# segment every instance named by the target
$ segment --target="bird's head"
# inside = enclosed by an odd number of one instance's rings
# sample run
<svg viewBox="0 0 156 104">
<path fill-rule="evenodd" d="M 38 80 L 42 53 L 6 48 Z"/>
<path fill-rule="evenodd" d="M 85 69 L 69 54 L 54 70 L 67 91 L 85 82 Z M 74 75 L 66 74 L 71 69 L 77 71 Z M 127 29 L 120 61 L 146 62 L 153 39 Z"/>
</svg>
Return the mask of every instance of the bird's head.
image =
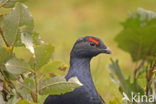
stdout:
<svg viewBox="0 0 156 104">
<path fill-rule="evenodd" d="M 101 53 L 110 54 L 111 54 L 111 52 L 109 48 L 102 42 L 102 40 L 96 37 L 88 36 L 84 36 L 86 37 L 83 37 L 77 40 L 76 43 L 75 43 L 73 48 L 71 52 L 71 56 L 78 57 L 87 58 L 91 58 Z"/>
</svg>

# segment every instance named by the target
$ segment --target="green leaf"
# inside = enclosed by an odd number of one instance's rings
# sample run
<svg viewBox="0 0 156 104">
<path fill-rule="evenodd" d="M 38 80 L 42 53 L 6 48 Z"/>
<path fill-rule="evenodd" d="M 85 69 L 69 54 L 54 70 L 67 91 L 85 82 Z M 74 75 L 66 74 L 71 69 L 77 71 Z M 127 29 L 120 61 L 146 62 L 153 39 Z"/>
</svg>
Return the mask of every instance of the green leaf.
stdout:
<svg viewBox="0 0 156 104">
<path fill-rule="evenodd" d="M 32 101 L 32 98 L 31 93 L 34 92 L 34 88 L 32 88 L 32 89 L 27 86 L 27 83 L 25 86 L 24 82 L 25 84 L 24 80 L 22 83 L 22 81 L 18 82 L 20 81 L 14 81 L 15 86 L 16 84 L 15 88 L 16 86 L 17 95 L 17 97 L 19 93 L 23 98 L 24 99 L 28 99 L 26 100 Z M 28 83 L 30 83 L 29 81 Z"/>
<path fill-rule="evenodd" d="M 51 58 L 52 54 L 54 51 L 54 47 L 53 46 L 49 44 L 50 45 L 41 44 L 43 45 L 38 45 L 35 49 L 36 61 L 37 65 L 36 66 L 38 70 L 41 66 L 42 66 L 49 62 L 50 58 Z"/>
<path fill-rule="evenodd" d="M 156 46 L 155 48 L 156 40 L 156 34 L 155 36 L 156 30 L 156 13 L 151 11 L 145 10 L 141 8 L 139 8 L 137 13 L 132 13 L 130 17 L 123 23 L 122 24 L 124 28 L 116 37 L 115 39 L 118 43 L 118 46 L 123 50 L 129 53 L 130 53 L 131 57 L 132 57 L 133 61 L 137 61 L 146 57 L 147 55 L 148 57 L 148 59 L 153 59 L 156 52 Z"/>
<path fill-rule="evenodd" d="M 0 47 L 0 66 L 4 64 L 5 62 L 6 64 L 6 62 L 12 55 L 11 56 L 11 51 L 9 49 Z"/>
<path fill-rule="evenodd" d="M 14 81 L 12 80 L 17 80 L 17 78 L 21 77 L 19 75 L 15 75 L 11 73 L 8 72 L 5 66 L 1 68 L 3 69 L 1 70 L 4 70 L 4 74 L 7 78 L 8 79 Z"/>
<path fill-rule="evenodd" d="M 155 75 L 156 77 L 156 70 L 153 71 L 153 72 Z"/>
<path fill-rule="evenodd" d="M 82 86 L 82 85 L 77 78 L 77 77 L 70 78 L 67 82 L 64 78 L 65 77 L 58 76 L 56 77 L 44 80 L 43 79 L 40 83 L 40 93 L 41 95 L 54 94 L 58 94 L 56 95 L 61 94 L 68 92 L 75 90 L 74 89 L 79 87 Z"/>
<path fill-rule="evenodd" d="M 8 15 L 5 16 L 3 23 L 2 29 L 4 33 L 5 38 L 9 45 L 14 45 L 16 41 L 19 41 L 17 40 L 21 38 L 17 38 L 20 36 L 18 36 L 20 31 L 18 30 L 21 28 L 27 28 L 32 29 L 33 27 L 33 21 L 32 16 L 25 5 L 24 4 L 20 4 L 18 5 L 10 11 Z"/>
<path fill-rule="evenodd" d="M 16 88 L 21 95 L 26 98 L 27 98 L 29 94 L 31 94 L 34 90 L 35 89 L 35 85 L 34 80 L 29 78 L 25 78 L 23 82 L 15 82 L 16 84 Z"/>
<path fill-rule="evenodd" d="M 34 31 L 32 36 L 34 44 L 37 45 L 43 44 L 44 42 L 45 41 L 41 40 L 41 36 L 40 38 L 39 33 L 35 32 Z"/>
<path fill-rule="evenodd" d="M 62 74 L 62 71 L 61 71 L 57 69 L 61 66 L 61 62 L 59 61 L 55 61 L 51 62 L 41 67 L 39 71 L 38 69 L 39 72 L 37 72 L 41 74 L 41 75 L 45 74 L 49 74 L 52 73 L 58 75 Z"/>
<path fill-rule="evenodd" d="M 12 58 L 8 61 L 6 62 L 5 67 L 7 68 L 8 72 L 12 73 L 13 74 L 23 74 L 21 73 L 32 71 L 32 70 L 28 64 L 23 60 L 18 59 L 15 57 Z"/>
<path fill-rule="evenodd" d="M 24 81 L 24 85 L 29 88 L 31 89 L 35 89 L 34 88 L 35 85 L 33 80 L 29 78 L 25 78 Z"/>
<path fill-rule="evenodd" d="M 35 88 L 35 85 L 34 80 L 33 80 L 29 78 L 25 78 L 23 83 L 24 87 L 23 85 L 25 91 L 24 92 L 28 93 L 32 92 Z"/>
<path fill-rule="evenodd" d="M 6 3 L 4 2 L 8 2 L 2 7 L 7 8 L 11 8 L 15 6 L 16 2 L 24 2 L 28 0 L 1 0 L 0 3 L 1 4 Z"/>
<path fill-rule="evenodd" d="M 147 71 L 147 66 L 143 66 L 138 70 L 138 74 L 136 79 L 138 80 L 141 75 L 144 77 L 145 71 Z"/>
<path fill-rule="evenodd" d="M 112 98 L 109 102 L 109 104 L 122 104 L 122 102 L 120 98 L 116 97 Z"/>
<path fill-rule="evenodd" d="M 120 82 L 116 79 L 112 73 L 110 74 L 110 78 L 115 84 L 119 84 Z"/>
<path fill-rule="evenodd" d="M 40 104 L 44 104 L 44 103 L 46 99 L 49 95 L 42 95 L 38 94 L 38 103 Z"/>
<path fill-rule="evenodd" d="M 4 80 L 4 78 L 1 72 L 0 75 L 0 81 L 3 80 Z"/>
<path fill-rule="evenodd" d="M 23 34 L 25 33 L 21 34 L 21 40 L 23 44 L 24 44 L 27 49 L 29 49 L 30 52 L 34 54 L 34 50 L 33 43 L 32 36 L 28 34 Z"/>
<path fill-rule="evenodd" d="M 24 34 L 24 35 L 28 35 L 24 37 L 28 37 L 30 41 L 27 43 L 29 43 L 33 44 L 32 43 L 36 45 L 40 45 L 44 43 L 45 42 L 41 40 L 41 38 L 37 32 L 33 31 L 32 30 L 32 29 L 27 28 L 23 27 L 25 28 L 20 28 L 20 30 L 19 34 L 22 34 L 18 36 L 20 36 Z M 23 46 L 22 45 L 25 43 L 21 42 L 23 40 L 20 40 L 22 38 L 20 37 L 17 38 L 21 38 L 19 40 L 19 41 L 17 41 L 17 45 L 19 46 Z M 27 36 L 30 35 L 29 37 Z M 24 43 L 22 44 L 20 43 Z M 26 38 L 26 40 L 27 40 L 27 39 Z M 29 44 L 29 45 L 30 45 L 31 44 Z M 32 46 L 33 45 L 31 45 L 31 46 Z M 31 48 L 31 50 L 32 50 L 32 49 Z"/>
<path fill-rule="evenodd" d="M 126 94 L 130 97 L 131 95 L 131 90 L 127 84 L 124 77 L 118 64 L 118 60 L 114 61 L 111 59 L 112 64 L 111 65 L 110 63 L 108 67 L 110 71 L 114 74 L 115 74 L 118 79 L 120 83 L 120 85 L 123 89 Z"/>
<path fill-rule="evenodd" d="M 21 100 L 16 103 L 17 104 L 31 104 L 29 101 L 25 100 Z"/>
<path fill-rule="evenodd" d="M 0 48 L 2 48 L 2 43 L 0 38 Z"/>
<path fill-rule="evenodd" d="M 142 95 L 144 95 L 144 90 L 136 81 L 132 82 L 131 83 L 130 76 L 126 81 L 126 82 L 130 89 L 131 87 L 132 91 L 138 93 L 138 92 Z"/>
<path fill-rule="evenodd" d="M 115 74 L 119 81 L 120 87 L 120 89 L 119 89 L 122 94 L 123 92 L 127 94 L 129 98 L 131 95 L 131 93 L 132 91 L 137 93 L 140 92 L 142 94 L 144 94 L 144 91 L 141 87 L 136 81 L 132 82 L 130 80 L 130 76 L 126 81 L 122 73 L 121 74 L 121 70 L 118 64 L 118 63 L 117 59 L 116 61 L 111 60 L 112 62 L 113 63 L 109 65 L 109 68 L 113 74 Z"/>
</svg>

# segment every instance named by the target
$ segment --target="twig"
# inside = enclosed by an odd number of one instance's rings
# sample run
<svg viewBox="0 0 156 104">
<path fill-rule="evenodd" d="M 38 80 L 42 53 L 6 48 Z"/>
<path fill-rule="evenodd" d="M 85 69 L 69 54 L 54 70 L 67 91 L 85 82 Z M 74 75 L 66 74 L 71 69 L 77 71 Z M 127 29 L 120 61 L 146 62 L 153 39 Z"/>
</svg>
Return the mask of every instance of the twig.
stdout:
<svg viewBox="0 0 156 104">
<path fill-rule="evenodd" d="M 8 0 L 6 0 L 4 3 L 0 4 L 0 9 L 2 7 L 10 1 Z"/>
<path fill-rule="evenodd" d="M 3 33 L 2 29 L 0 27 L 0 33 L 4 42 L 5 43 L 8 48 L 9 46 L 9 45 L 6 40 Z"/>
<path fill-rule="evenodd" d="M 156 41 L 156 39 L 152 44 L 147 52 L 147 53 L 143 59 L 143 60 L 135 70 L 134 73 L 134 82 L 136 80 L 137 76 L 137 74 L 140 69 L 144 64 L 146 62 L 146 58 L 150 55 L 151 55 L 151 51 L 155 45 Z"/>
<path fill-rule="evenodd" d="M 36 98 L 37 100 L 36 95 L 36 94 L 32 92 L 31 95 L 34 102 L 37 102 Z"/>
<path fill-rule="evenodd" d="M 24 81 L 24 77 L 25 78 L 23 74 L 20 74 L 21 77 Z"/>
<path fill-rule="evenodd" d="M 151 62 L 150 67 L 149 73 L 147 70 L 146 73 L 146 82 L 147 80 L 146 87 L 146 94 L 148 97 L 149 88 L 151 80 L 153 75 L 153 71 L 155 70 L 156 66 L 156 55 L 155 58 L 153 62 Z"/>
<path fill-rule="evenodd" d="M 137 73 L 139 70 L 144 64 L 146 60 L 144 58 L 143 60 L 135 70 L 134 73 L 134 79 L 138 78 L 137 77 Z"/>
<path fill-rule="evenodd" d="M 20 93 L 19 94 L 15 86 L 12 82 L 13 81 L 10 81 L 4 73 L 2 69 L 0 69 L 0 71 L 2 74 L 4 78 L 7 82 L 10 87 L 15 89 L 20 98 L 23 99 L 23 98 Z"/>
<path fill-rule="evenodd" d="M 15 88 L 14 87 L 13 83 L 9 80 L 3 71 L 1 67 L 0 70 L 0 71 L 5 80 L 6 80 L 11 88 Z"/>
<path fill-rule="evenodd" d="M 37 101 L 38 98 L 38 94 L 37 96 L 38 90 L 37 78 L 37 74 L 36 70 L 37 72 L 36 67 L 36 57 L 34 53 L 33 57 L 34 61 L 34 73 L 35 85 L 35 91 L 36 95 L 35 99 L 36 97 L 35 101 L 37 104 L 38 100 Z"/>
</svg>

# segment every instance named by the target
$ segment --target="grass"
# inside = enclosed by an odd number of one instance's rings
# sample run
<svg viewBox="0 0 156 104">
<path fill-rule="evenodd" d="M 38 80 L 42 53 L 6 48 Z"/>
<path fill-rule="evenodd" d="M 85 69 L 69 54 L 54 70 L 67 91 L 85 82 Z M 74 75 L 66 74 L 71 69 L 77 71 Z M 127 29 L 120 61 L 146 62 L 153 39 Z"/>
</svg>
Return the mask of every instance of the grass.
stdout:
<svg viewBox="0 0 156 104">
<path fill-rule="evenodd" d="M 109 58 L 118 59 L 120 64 L 122 68 L 123 73 L 126 78 L 133 75 L 133 70 L 130 69 L 137 64 L 131 62 L 131 58 L 130 58 L 129 54 L 124 52 L 117 47 L 117 43 L 114 41 L 114 37 L 122 30 L 122 25 L 121 27 L 120 22 L 124 21 L 128 16 L 130 11 L 136 11 L 138 7 L 142 7 L 146 9 L 152 10 L 154 11 L 156 9 L 155 4 L 155 0 L 98 0 L 65 0 L 39 0 L 41 1 L 35 0 L 28 0 L 27 4 L 34 18 L 36 26 L 36 30 L 40 33 L 42 38 L 49 43 L 54 44 L 55 48 L 55 52 L 54 57 L 55 60 L 61 60 L 65 63 L 69 64 L 69 54 L 72 47 L 74 43 L 78 38 L 86 35 L 90 35 L 94 36 L 99 37 L 103 40 L 106 45 L 109 46 L 113 53 L 112 55 L 100 55 L 93 59 L 91 63 L 92 73 L 95 84 L 97 89 L 103 98 L 108 102 L 109 100 L 118 98 L 121 99 L 122 97 L 118 90 L 118 86 L 111 81 L 109 77 L 109 71 L 107 65 L 110 63 Z M 19 57 L 23 57 L 23 54 L 20 54 Z M 21 50 L 16 50 L 19 51 Z"/>
</svg>

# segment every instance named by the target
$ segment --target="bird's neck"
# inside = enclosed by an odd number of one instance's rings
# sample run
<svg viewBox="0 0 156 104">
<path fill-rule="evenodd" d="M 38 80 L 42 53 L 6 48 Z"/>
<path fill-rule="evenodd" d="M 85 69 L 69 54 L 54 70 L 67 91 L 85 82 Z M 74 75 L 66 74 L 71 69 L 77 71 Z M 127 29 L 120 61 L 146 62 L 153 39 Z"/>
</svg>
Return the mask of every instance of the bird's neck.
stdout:
<svg viewBox="0 0 156 104">
<path fill-rule="evenodd" d="M 75 58 L 71 57 L 70 64 L 70 68 L 68 73 L 66 77 L 67 80 L 72 77 L 75 77 L 76 76 L 83 85 L 81 89 L 82 90 L 84 90 L 88 92 L 89 94 L 90 92 L 92 96 L 98 96 L 98 94 L 94 85 L 91 74 L 90 69 L 90 62 L 91 58 Z"/>
<path fill-rule="evenodd" d="M 90 69 L 90 58 L 79 58 L 71 57 L 70 62 L 70 67 L 69 71 L 67 75 L 67 79 L 73 77 L 74 76 L 78 77 L 78 79 L 82 82 L 80 83 L 85 83 L 85 79 L 90 80 L 88 81 L 92 81 L 92 79 Z"/>
</svg>

